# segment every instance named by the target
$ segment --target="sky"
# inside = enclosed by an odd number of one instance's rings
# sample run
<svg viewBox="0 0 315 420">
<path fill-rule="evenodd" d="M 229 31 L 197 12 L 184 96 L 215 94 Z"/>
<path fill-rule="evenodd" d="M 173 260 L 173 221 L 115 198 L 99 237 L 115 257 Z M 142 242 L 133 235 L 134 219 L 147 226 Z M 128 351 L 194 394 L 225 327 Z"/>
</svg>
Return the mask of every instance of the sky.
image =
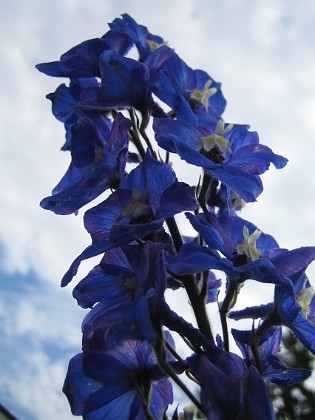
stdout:
<svg viewBox="0 0 315 420">
<path fill-rule="evenodd" d="M 39 201 L 50 193 L 68 167 L 69 156 L 59 151 L 64 141 L 64 128 L 52 115 L 46 94 L 55 90 L 62 81 L 45 76 L 34 69 L 36 63 L 58 60 L 61 54 L 82 41 L 102 35 L 108 30 L 107 23 L 126 12 L 153 33 L 162 36 L 190 67 L 203 69 L 220 82 L 227 104 L 224 120 L 231 123 L 248 124 L 259 133 L 261 142 L 289 159 L 288 165 L 280 171 L 272 169 L 262 177 L 265 189 L 257 202 L 246 206 L 240 215 L 256 224 L 261 230 L 274 236 L 282 247 L 291 249 L 315 243 L 315 184 L 313 175 L 315 151 L 315 3 L 304 0 L 297 2 L 282 0 L 155 0 L 55 0 L 51 2 L 40 0 L 12 0 L 8 2 L 1 0 L 0 89 L 0 200 L 1 206 L 0 247 L 0 402 L 21 420 L 50 419 L 71 419 L 72 415 L 61 389 L 69 359 L 80 350 L 80 325 L 85 313 L 71 296 L 71 287 L 60 289 L 60 280 L 74 258 L 91 242 L 82 225 L 82 214 L 62 217 L 39 208 Z M 248 295 L 251 299 L 271 292 L 256 284 L 248 287 Z M 312 266 L 309 271 L 310 281 L 315 284 L 315 270 Z M 190 173 L 182 173 L 178 175 L 189 182 Z M 81 277 L 89 268 L 83 267 Z"/>
</svg>

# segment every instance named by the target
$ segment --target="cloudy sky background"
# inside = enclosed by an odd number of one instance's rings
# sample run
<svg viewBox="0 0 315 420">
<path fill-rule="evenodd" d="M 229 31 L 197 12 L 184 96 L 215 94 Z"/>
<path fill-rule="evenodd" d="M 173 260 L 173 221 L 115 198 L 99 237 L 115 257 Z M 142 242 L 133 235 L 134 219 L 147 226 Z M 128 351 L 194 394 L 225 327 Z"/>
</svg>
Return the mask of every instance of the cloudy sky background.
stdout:
<svg viewBox="0 0 315 420">
<path fill-rule="evenodd" d="M 59 289 L 60 279 L 72 261 L 91 240 L 83 228 L 81 216 L 60 217 L 41 209 L 37 203 L 49 194 L 67 168 L 69 156 L 59 151 L 64 139 L 63 126 L 52 117 L 45 95 L 53 91 L 62 81 L 45 76 L 34 69 L 36 63 L 55 60 L 68 49 L 86 39 L 100 36 L 108 30 L 106 24 L 122 13 L 128 13 L 152 32 L 161 35 L 191 67 L 204 69 L 216 80 L 222 82 L 222 89 L 228 103 L 224 117 L 227 122 L 246 123 L 259 133 L 261 142 L 289 159 L 288 167 L 280 171 L 273 169 L 263 176 L 265 190 L 256 203 L 247 206 L 241 213 L 262 230 L 275 236 L 281 246 L 289 248 L 315 244 L 315 184 L 314 180 L 315 110 L 315 3 L 304 0 L 297 2 L 282 0 L 160 0 L 111 1 L 107 0 L 34 0 L 1 1 L 0 82 L 1 86 L 0 105 L 0 192 L 1 212 L 0 237 L 0 402 L 21 419 L 72 419 L 66 399 L 60 391 L 69 358 L 80 350 L 80 324 L 84 314 L 71 297 L 71 288 Z M 263 293 L 267 296 L 272 290 L 256 286 L 255 290 L 249 286 L 247 298 L 251 301 Z M 309 270 L 310 278 L 315 277 L 314 267 Z"/>
</svg>

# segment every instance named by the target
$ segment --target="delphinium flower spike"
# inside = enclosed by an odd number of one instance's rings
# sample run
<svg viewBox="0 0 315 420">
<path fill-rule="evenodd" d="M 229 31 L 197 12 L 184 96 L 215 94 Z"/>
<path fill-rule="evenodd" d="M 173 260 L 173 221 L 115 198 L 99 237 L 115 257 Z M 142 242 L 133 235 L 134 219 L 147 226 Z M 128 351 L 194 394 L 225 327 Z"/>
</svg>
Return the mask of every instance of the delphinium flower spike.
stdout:
<svg viewBox="0 0 315 420">
<path fill-rule="evenodd" d="M 50 76 L 68 78 L 69 84 L 64 83 L 46 97 L 51 101 L 53 115 L 65 125 L 66 140 L 61 149 L 71 153 L 70 167 L 50 195 L 42 200 L 41 206 L 59 215 L 84 213 L 84 226 L 93 240 L 72 263 L 62 279 L 62 286 L 67 286 L 76 275 L 82 262 L 98 255 L 100 261 L 74 286 L 73 294 L 79 305 L 88 310 L 82 325 L 82 351 L 71 359 L 63 388 L 73 413 L 87 419 L 167 419 L 191 418 L 194 412 L 202 419 L 275 419 L 265 382 L 290 385 L 308 377 L 309 371 L 287 367 L 278 355 L 283 325 L 290 328 L 307 348 L 315 353 L 314 291 L 304 271 L 315 258 L 315 247 L 298 248 L 290 251 L 281 248 L 272 236 L 264 233 L 251 222 L 240 217 L 238 213 L 247 202 L 255 202 L 264 189 L 261 177 L 271 165 L 281 170 L 288 160 L 260 143 L 258 134 L 246 125 L 227 123 L 222 117 L 226 104 L 220 85 L 204 70 L 191 68 L 161 36 L 153 34 L 126 13 L 112 22 L 104 35 L 78 44 L 62 55 L 59 60 L 37 65 L 38 70 Z M 234 310 L 243 285 L 248 279 L 274 287 L 274 300 L 268 304 Z M 174 311 L 172 303 L 180 289 L 185 291 L 194 317 L 193 323 L 185 311 Z M 217 335 L 209 316 L 208 305 L 217 305 L 222 331 Z M 229 329 L 230 318 L 235 320 L 249 318 L 252 322 L 248 330 Z M 173 385 L 181 390 L 188 405 L 173 407 Z M 191 184 L 180 182 L 182 170 L 191 171 Z M 241 355 L 234 354 L 230 342 L 233 337 Z M 171 160 L 175 154 L 183 161 L 179 167 Z M 183 372 L 192 382 L 194 389 L 183 380 Z M 181 353 L 184 345 L 188 345 L 190 355 Z M 178 223 L 178 215 L 186 216 Z"/>
</svg>

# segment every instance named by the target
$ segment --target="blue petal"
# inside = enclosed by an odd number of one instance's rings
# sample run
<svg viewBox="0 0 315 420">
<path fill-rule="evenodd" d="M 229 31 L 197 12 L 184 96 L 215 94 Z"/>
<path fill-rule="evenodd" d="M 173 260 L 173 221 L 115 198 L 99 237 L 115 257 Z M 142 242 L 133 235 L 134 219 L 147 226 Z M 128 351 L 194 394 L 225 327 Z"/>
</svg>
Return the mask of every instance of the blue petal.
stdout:
<svg viewBox="0 0 315 420">
<path fill-rule="evenodd" d="M 276 356 L 270 356 L 268 359 L 269 367 L 265 373 L 265 377 L 272 382 L 279 385 L 287 386 L 291 386 L 296 384 L 306 379 L 310 376 L 312 372 L 306 369 L 290 368 L 286 364 L 282 362 L 280 358 Z"/>
<path fill-rule="evenodd" d="M 186 213 L 186 216 L 194 228 L 204 239 L 207 244 L 211 249 L 220 251 L 224 255 L 229 257 L 226 252 L 226 241 L 224 241 L 225 237 L 228 235 L 222 230 L 220 225 L 218 224 L 214 215 L 210 213 L 209 217 L 211 221 L 216 222 L 216 226 L 215 227 L 211 224 L 205 220 L 205 215 L 193 215 L 189 213 Z M 235 247 L 233 245 L 233 250 Z"/>
<path fill-rule="evenodd" d="M 282 254 L 276 256 L 270 259 L 273 264 L 282 275 L 289 276 L 293 274 L 298 273 L 301 271 L 306 269 L 311 262 L 315 259 L 315 247 L 300 247 L 302 248 L 295 249 L 291 251 L 280 253 Z"/>
<path fill-rule="evenodd" d="M 198 273 L 211 269 L 215 269 L 223 271 L 231 275 L 235 274 L 232 263 L 226 259 L 220 258 L 220 256 L 214 252 L 207 249 L 197 244 L 192 242 L 192 243 L 185 244 L 181 247 L 179 252 L 177 256 L 172 263 L 168 265 L 169 270 L 177 275 L 186 275 Z"/>
<path fill-rule="evenodd" d="M 132 59 L 124 57 L 112 51 L 105 51 L 100 58 L 101 80 L 101 84 L 99 100 L 101 106 L 117 107 L 118 106 L 133 106 L 141 110 L 147 104 L 152 102 L 148 84 L 149 80 L 149 71 L 147 66 Z"/>
<path fill-rule="evenodd" d="M 198 206 L 198 204 L 195 197 L 195 193 L 194 189 L 185 183 L 181 182 L 177 182 L 165 190 L 161 198 L 161 205 L 159 211 L 162 214 L 167 218 L 173 216 L 178 213 L 188 210 L 194 211 Z"/>
<path fill-rule="evenodd" d="M 130 299 L 130 290 L 126 286 L 127 279 L 130 279 L 133 273 L 126 269 L 115 265 L 101 264 L 92 269 L 85 278 L 80 281 L 73 291 L 73 296 L 81 307 L 86 308 L 92 307 L 97 302 L 106 300 L 108 307 L 117 302 L 123 302 Z"/>
<path fill-rule="evenodd" d="M 133 390 L 124 394 L 96 410 L 90 412 L 84 415 L 84 420 L 102 420 L 112 418 L 116 418 L 122 420 L 128 420 L 133 419 L 142 420 L 146 420 L 146 417 L 143 411 L 141 404 L 140 398 L 136 392 Z"/>
<path fill-rule="evenodd" d="M 279 155 L 274 154 L 271 149 L 266 146 L 259 144 L 249 145 L 236 150 L 232 153 L 231 157 L 228 162 L 228 166 L 234 167 L 243 172 L 243 173 L 254 174 L 258 175 L 263 173 L 269 168 L 271 161 L 277 169 L 281 169 L 287 164 L 288 160 Z"/>
<path fill-rule="evenodd" d="M 297 337 L 305 347 L 309 350 L 314 354 L 315 354 L 315 329 L 305 318 L 302 314 L 303 313 L 298 313 L 298 314 L 294 320 L 290 322 L 291 323 L 287 325 Z"/>
<path fill-rule="evenodd" d="M 78 45 L 72 48 L 61 56 L 60 61 L 38 64 L 36 68 L 47 75 L 55 77 L 88 78 L 86 77 L 100 76 L 99 63 L 99 58 L 102 52 L 110 48 L 107 42 L 104 39 L 98 38 L 85 41 Z"/>
<path fill-rule="evenodd" d="M 150 315 L 146 296 L 142 296 L 123 313 L 119 323 L 116 324 L 106 332 L 106 345 L 109 348 L 116 347 L 126 340 L 133 340 L 146 341 L 150 343 L 154 343 L 156 339 L 156 335 L 150 319 Z"/>
<path fill-rule="evenodd" d="M 77 273 L 78 269 L 80 265 L 83 260 L 88 259 L 103 253 L 115 247 L 109 240 L 105 240 L 95 244 L 93 244 L 87 247 L 73 262 L 68 270 L 63 277 L 61 282 L 61 286 L 64 287 L 68 285 L 68 284 Z"/>
</svg>

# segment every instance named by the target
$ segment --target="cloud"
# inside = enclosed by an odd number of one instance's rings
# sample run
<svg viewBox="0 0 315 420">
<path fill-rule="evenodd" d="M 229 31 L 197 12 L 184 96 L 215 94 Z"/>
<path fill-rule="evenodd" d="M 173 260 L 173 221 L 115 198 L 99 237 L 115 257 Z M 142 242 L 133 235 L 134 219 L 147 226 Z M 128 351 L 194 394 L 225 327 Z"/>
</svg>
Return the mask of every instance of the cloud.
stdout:
<svg viewBox="0 0 315 420">
<path fill-rule="evenodd" d="M 76 306 L 75 302 L 69 294 L 37 279 L 33 274 L 22 276 L 15 275 L 11 276 L 1 273 L 0 292 L 0 327 L 1 341 L 0 345 L 1 363 L 1 372 L 0 385 L 1 401 L 13 414 L 22 419 L 40 419 L 71 418 L 67 402 L 61 390 L 69 359 L 81 350 L 80 324 L 85 312 Z"/>
</svg>

